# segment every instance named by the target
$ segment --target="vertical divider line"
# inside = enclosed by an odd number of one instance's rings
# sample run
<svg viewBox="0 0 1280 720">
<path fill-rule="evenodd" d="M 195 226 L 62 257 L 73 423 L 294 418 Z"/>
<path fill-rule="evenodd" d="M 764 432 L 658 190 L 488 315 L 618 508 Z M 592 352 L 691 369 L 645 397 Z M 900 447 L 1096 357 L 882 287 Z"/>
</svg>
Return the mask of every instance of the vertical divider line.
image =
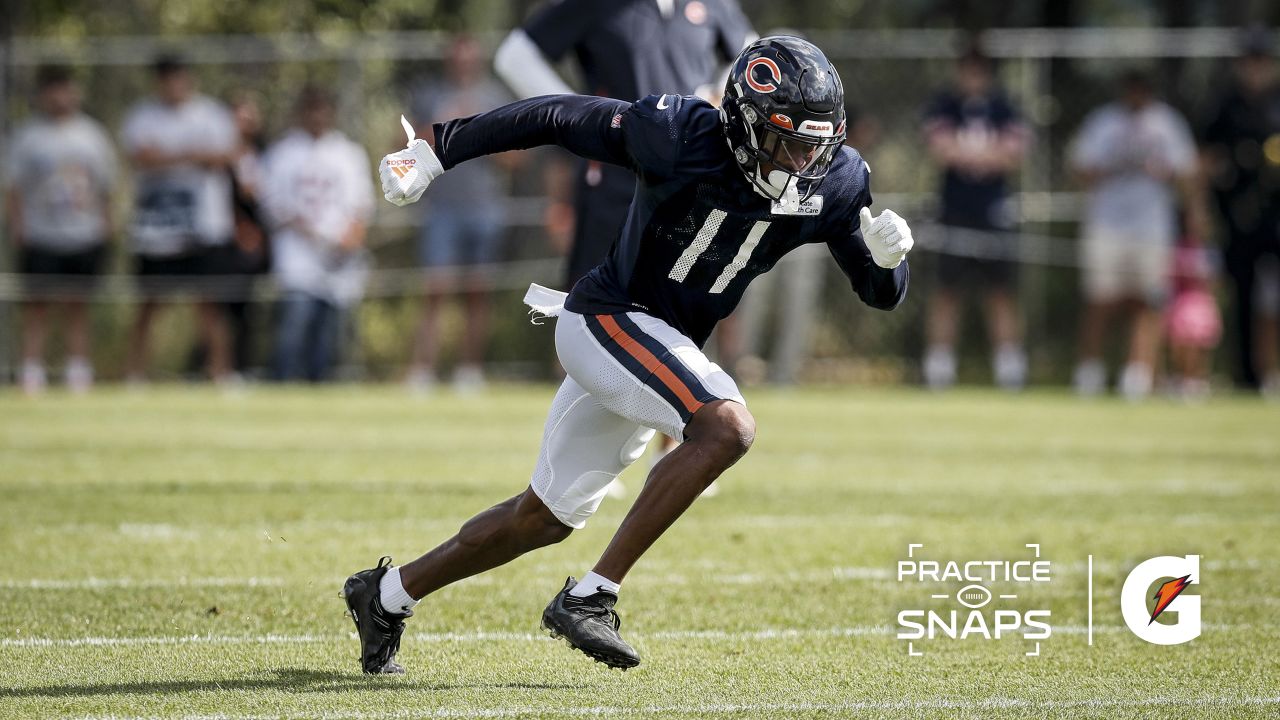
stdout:
<svg viewBox="0 0 1280 720">
<path fill-rule="evenodd" d="M 1089 646 L 1093 646 L 1093 555 L 1089 554 L 1087 560 L 1087 570 L 1088 574 L 1087 593 L 1088 600 L 1087 613 L 1087 633 Z"/>
</svg>

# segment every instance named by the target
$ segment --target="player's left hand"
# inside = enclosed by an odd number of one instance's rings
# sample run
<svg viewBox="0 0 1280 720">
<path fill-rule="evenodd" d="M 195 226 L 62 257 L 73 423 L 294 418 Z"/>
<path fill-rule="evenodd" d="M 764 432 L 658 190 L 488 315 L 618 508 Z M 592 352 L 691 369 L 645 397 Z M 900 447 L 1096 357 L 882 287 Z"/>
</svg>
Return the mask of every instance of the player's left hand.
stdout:
<svg viewBox="0 0 1280 720">
<path fill-rule="evenodd" d="M 416 202 L 433 180 L 444 172 L 444 168 L 426 140 L 415 138 L 414 129 L 402 115 L 401 122 L 408 136 L 407 149 L 384 156 L 379 166 L 379 173 L 385 199 L 398 206 L 404 206 Z"/>
<path fill-rule="evenodd" d="M 864 241 L 877 265 L 886 269 L 896 268 L 915 244 L 909 226 L 900 216 L 890 210 L 885 210 L 878 216 L 873 218 L 869 207 L 863 207 L 860 212 L 860 227 Z"/>
</svg>

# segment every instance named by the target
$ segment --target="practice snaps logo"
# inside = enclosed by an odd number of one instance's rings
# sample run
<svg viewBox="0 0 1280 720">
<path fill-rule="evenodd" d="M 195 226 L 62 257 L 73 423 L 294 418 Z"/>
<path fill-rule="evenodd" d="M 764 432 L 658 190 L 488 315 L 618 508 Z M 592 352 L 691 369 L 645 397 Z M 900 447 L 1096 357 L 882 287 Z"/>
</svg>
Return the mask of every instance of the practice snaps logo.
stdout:
<svg viewBox="0 0 1280 720">
<path fill-rule="evenodd" d="M 1123 584 L 1121 594 L 1121 608 L 1125 623 L 1134 634 L 1148 642 L 1161 645 L 1173 645 L 1189 642 L 1201 634 L 1201 601 L 1199 595 L 1184 595 L 1183 590 L 1200 582 L 1200 555 L 1160 556 L 1144 561 L 1131 571 Z M 1149 611 L 1147 602 L 1148 597 L 1156 601 Z M 1172 622 L 1157 622 L 1158 618 L 1168 621 L 1172 618 Z"/>
<path fill-rule="evenodd" d="M 1015 560 L 998 559 L 952 560 L 943 562 L 916 557 L 923 544 L 908 544 L 908 558 L 897 562 L 897 580 L 901 583 L 917 583 L 930 592 L 926 607 L 899 611 L 897 638 L 906 641 L 909 656 L 923 656 L 925 644 L 936 641 L 997 640 L 1012 638 L 1035 645 L 1024 653 L 1029 656 L 1040 656 L 1041 642 L 1052 636 L 1050 609 L 1026 608 L 1019 596 L 1036 584 L 1051 582 L 1051 562 L 1040 558 L 1039 544 L 1029 544 L 1024 547 L 1034 551 L 1034 557 Z"/>
</svg>

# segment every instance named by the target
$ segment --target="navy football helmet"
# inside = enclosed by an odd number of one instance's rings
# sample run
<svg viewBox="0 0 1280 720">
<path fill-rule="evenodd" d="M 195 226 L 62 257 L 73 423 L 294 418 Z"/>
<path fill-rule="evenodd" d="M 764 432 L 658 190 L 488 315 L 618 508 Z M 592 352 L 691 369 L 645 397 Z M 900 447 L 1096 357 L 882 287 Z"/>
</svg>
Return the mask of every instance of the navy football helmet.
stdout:
<svg viewBox="0 0 1280 720">
<path fill-rule="evenodd" d="M 844 98 L 841 81 L 834 66 L 815 45 L 797 37 L 781 35 L 761 38 L 744 49 L 731 67 L 721 108 L 723 126 L 737 165 L 758 193 L 770 199 L 795 206 L 815 193 L 846 136 Z"/>
</svg>

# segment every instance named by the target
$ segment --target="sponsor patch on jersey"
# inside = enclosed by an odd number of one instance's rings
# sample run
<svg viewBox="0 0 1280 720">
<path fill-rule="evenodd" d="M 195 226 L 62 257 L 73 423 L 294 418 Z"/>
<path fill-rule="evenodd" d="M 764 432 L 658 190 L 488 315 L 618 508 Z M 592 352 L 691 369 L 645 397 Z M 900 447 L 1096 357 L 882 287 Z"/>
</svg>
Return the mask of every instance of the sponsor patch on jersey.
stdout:
<svg viewBox="0 0 1280 720">
<path fill-rule="evenodd" d="M 615 114 L 611 120 L 610 125 L 611 129 L 620 129 L 622 122 L 622 114 Z"/>
<path fill-rule="evenodd" d="M 777 215 L 812 216 L 816 216 L 820 214 L 823 204 L 823 196 L 819 195 L 815 195 L 800 203 L 798 208 L 791 210 L 784 209 L 779 201 L 773 201 L 771 213 Z"/>
</svg>

